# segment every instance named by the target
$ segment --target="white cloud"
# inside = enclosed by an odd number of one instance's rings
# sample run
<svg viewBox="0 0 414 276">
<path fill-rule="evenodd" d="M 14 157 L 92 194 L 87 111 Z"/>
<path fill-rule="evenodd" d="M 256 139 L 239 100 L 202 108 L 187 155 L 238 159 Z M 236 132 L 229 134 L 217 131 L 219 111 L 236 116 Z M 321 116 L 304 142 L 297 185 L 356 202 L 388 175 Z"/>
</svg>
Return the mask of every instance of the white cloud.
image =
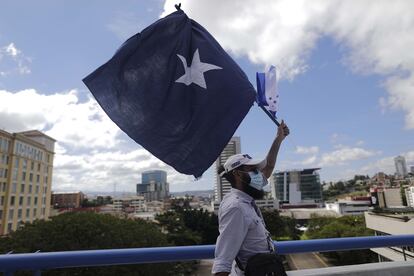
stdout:
<svg viewBox="0 0 414 276">
<path fill-rule="evenodd" d="M 48 95 L 44 95 L 33 89 L 28 89 L 12 93 L 4 90 L 0 90 L 0 127 L 10 132 L 16 132 L 31 129 L 37 129 L 44 132 L 57 140 L 54 168 L 53 184 L 52 189 L 58 190 L 111 191 L 115 182 L 119 191 L 135 191 L 135 184 L 139 182 L 141 172 L 150 169 L 162 169 L 166 171 L 173 190 L 182 189 L 190 189 L 196 186 L 200 188 L 211 188 L 207 183 L 208 179 L 189 185 L 193 177 L 180 174 L 142 148 L 138 145 L 132 144 L 121 150 L 120 144 L 126 140 L 125 136 L 120 135 L 121 131 L 107 116 L 90 96 L 83 102 L 79 100 L 79 92 L 75 90 Z"/>
<path fill-rule="evenodd" d="M 22 51 L 17 48 L 14 43 L 9 43 L 9 44 L 0 48 L 0 76 L 4 77 L 15 73 L 24 75 L 25 74 L 30 74 L 31 72 L 29 65 L 31 63 L 31 59 L 25 56 Z"/>
<path fill-rule="evenodd" d="M 319 147 L 315 146 L 308 147 L 298 146 L 297 145 L 295 152 L 295 153 L 300 154 L 315 154 L 319 152 Z"/>
<path fill-rule="evenodd" d="M 14 93 L 0 89 L 0 126 L 13 132 L 31 129 L 38 129 L 46 131 L 47 134 L 53 137 L 63 144 L 72 148 L 96 148 L 113 147 L 119 143 L 118 135 L 120 132 L 118 128 L 101 109 L 97 103 L 90 97 L 84 102 L 79 102 L 78 92 L 74 90 L 66 92 L 49 95 L 40 94 L 35 89 L 28 89 Z"/>
<path fill-rule="evenodd" d="M 305 166 L 309 166 L 315 164 L 317 160 L 317 156 L 315 155 L 313 156 L 309 156 L 311 157 L 307 158 L 301 162 L 301 165 Z"/>
<path fill-rule="evenodd" d="M 395 167 L 394 160 L 395 156 L 389 156 L 368 164 L 367 165 L 362 167 L 358 172 L 364 174 L 368 174 L 372 175 L 378 172 L 383 172 L 387 174 L 394 174 L 396 170 Z M 398 154 L 405 157 L 408 166 L 412 164 L 414 164 L 414 151 L 409 151 L 404 153 Z"/>
<path fill-rule="evenodd" d="M 190 16 L 206 27 L 227 50 L 239 55 L 246 55 L 252 62 L 265 65 L 276 64 L 283 78 L 293 78 L 307 70 L 308 58 L 320 37 L 329 36 L 344 47 L 344 62 L 352 71 L 365 74 L 378 74 L 384 76 L 384 86 L 390 95 L 381 101 L 382 106 L 400 109 L 406 113 L 406 128 L 414 129 L 414 57 L 411 53 L 414 46 L 414 2 L 401 0 L 392 1 L 382 0 L 361 1 L 355 0 L 341 1 L 337 0 L 293 1 L 288 0 L 270 1 L 255 1 L 251 0 L 237 1 L 202 0 L 198 1 L 182 0 L 182 7 Z M 174 11 L 174 1 L 166 0 L 164 6 L 164 15 Z"/>
<path fill-rule="evenodd" d="M 354 147 L 355 148 L 347 147 L 343 147 L 328 153 L 323 154 L 320 161 L 319 166 L 326 167 L 346 164 L 346 162 L 351 161 L 359 160 L 368 158 L 378 154 L 378 152 L 367 150 L 362 148 Z"/>
<path fill-rule="evenodd" d="M 138 32 L 142 31 L 142 24 L 139 16 L 132 12 L 117 12 L 114 16 L 111 21 L 106 27 L 117 36 L 120 40 L 125 40 Z"/>
<path fill-rule="evenodd" d="M 6 53 L 11 56 L 15 56 L 14 57 L 21 53 L 21 51 L 16 48 L 14 44 L 15 43 L 10 43 L 10 44 L 4 47 L 5 53 Z"/>
</svg>

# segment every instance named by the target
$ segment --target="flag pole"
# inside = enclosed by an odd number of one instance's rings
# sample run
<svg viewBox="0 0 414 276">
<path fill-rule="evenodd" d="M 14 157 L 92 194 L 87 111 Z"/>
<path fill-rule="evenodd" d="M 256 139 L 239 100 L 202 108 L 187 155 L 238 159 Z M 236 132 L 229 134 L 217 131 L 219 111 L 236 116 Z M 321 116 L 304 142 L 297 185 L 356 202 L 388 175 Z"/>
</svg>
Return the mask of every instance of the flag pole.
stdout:
<svg viewBox="0 0 414 276">
<path fill-rule="evenodd" d="M 260 107 L 268 116 L 279 128 L 280 124 L 274 116 L 272 116 L 272 114 L 263 106 L 259 105 Z"/>
</svg>

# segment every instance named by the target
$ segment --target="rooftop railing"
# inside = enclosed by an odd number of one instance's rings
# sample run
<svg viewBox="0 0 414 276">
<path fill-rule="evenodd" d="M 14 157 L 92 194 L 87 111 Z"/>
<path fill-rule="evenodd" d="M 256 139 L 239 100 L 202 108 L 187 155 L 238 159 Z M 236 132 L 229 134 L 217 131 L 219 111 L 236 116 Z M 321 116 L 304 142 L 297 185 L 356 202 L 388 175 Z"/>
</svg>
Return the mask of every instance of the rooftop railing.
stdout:
<svg viewBox="0 0 414 276">
<path fill-rule="evenodd" d="M 34 275 L 41 275 L 41 271 L 59 268 L 87 267 L 152 263 L 185 261 L 205 259 L 210 259 L 214 258 L 215 245 L 201 245 L 196 246 L 161 247 L 99 250 L 69 251 L 57 252 L 44 252 L 11 254 L 0 255 L 0 271 L 5 273 L 6 276 L 13 275 L 14 271 L 25 270 L 33 271 Z M 394 235 L 392 236 L 377 236 L 321 239 L 293 241 L 287 241 L 275 242 L 277 253 L 283 255 L 288 254 L 314 252 L 343 251 L 383 247 L 410 246 L 414 246 L 414 235 Z"/>
</svg>

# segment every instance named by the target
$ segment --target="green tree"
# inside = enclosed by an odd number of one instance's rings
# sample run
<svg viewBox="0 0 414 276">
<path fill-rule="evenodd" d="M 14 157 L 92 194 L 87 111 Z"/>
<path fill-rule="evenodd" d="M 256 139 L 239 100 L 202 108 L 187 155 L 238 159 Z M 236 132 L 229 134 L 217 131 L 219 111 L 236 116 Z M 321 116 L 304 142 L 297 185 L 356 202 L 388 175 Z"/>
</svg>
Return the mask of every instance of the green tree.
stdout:
<svg viewBox="0 0 414 276">
<path fill-rule="evenodd" d="M 285 239 L 287 238 L 291 240 L 296 240 L 300 239 L 301 231 L 297 229 L 296 224 L 296 220 L 292 218 L 280 216 L 279 211 L 275 210 L 264 210 L 262 213 L 265 221 L 267 230 L 271 233 L 272 237 L 277 240 Z"/>
<path fill-rule="evenodd" d="M 133 248 L 163 246 L 171 245 L 167 239 L 167 235 L 162 233 L 155 224 L 149 223 L 142 220 L 130 220 L 117 218 L 110 215 L 105 215 L 86 212 L 79 213 L 66 213 L 52 218 L 48 221 L 44 221 L 38 220 L 31 224 L 27 224 L 20 229 L 14 232 L 8 237 L 0 240 L 0 253 L 5 253 L 11 251 L 14 253 L 28 253 L 38 251 L 44 252 L 82 250 L 124 248 Z M 63 269 L 48 271 L 43 274 L 48 275 L 188 275 L 191 267 L 187 265 L 171 263 L 131 265 L 91 268 L 83 268 Z"/>
<path fill-rule="evenodd" d="M 306 233 L 310 239 L 338 238 L 347 237 L 353 237 L 373 235 L 373 231 L 365 227 L 365 220 L 363 216 L 344 216 L 339 218 L 329 217 L 321 217 L 313 216 L 310 221 L 308 229 Z M 372 262 L 376 260 L 376 255 L 369 250 L 360 250 L 356 251 L 351 251 L 331 252 L 323 253 L 327 256 L 335 263 L 338 265 L 346 265 Z"/>
</svg>

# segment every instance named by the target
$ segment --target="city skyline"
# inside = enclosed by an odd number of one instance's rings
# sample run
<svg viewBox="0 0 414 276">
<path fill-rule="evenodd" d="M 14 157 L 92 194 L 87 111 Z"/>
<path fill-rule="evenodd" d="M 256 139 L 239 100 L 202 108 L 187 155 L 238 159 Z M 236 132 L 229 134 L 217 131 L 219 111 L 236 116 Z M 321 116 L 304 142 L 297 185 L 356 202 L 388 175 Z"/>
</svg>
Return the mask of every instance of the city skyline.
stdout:
<svg viewBox="0 0 414 276">
<path fill-rule="evenodd" d="M 267 65 L 275 64 L 279 71 L 280 110 L 278 117 L 286 120 L 291 130 L 291 136 L 283 143 L 276 166 L 278 171 L 321 166 L 321 181 L 327 181 L 351 178 L 354 174 L 372 174 L 382 171 L 389 174 L 395 172 L 394 158 L 400 155 L 405 157 L 408 167 L 414 165 L 414 150 L 412 142 L 414 127 L 414 94 L 411 88 L 413 75 L 410 35 L 414 29 L 413 17 L 409 3 L 384 3 L 373 11 L 374 2 L 359 3 L 351 1 L 337 5 L 328 2 L 320 2 L 311 7 L 301 1 L 294 4 L 284 1 L 276 1 L 274 5 L 264 8 L 261 3 L 255 3 L 256 9 L 248 9 L 248 1 L 229 4 L 212 1 L 182 2 L 182 8 L 191 17 L 207 28 L 242 67 L 255 86 L 255 71 L 263 71 Z M 146 170 L 159 169 L 168 172 L 171 191 L 214 189 L 214 164 L 198 182 L 191 176 L 181 175 L 155 158 L 120 131 L 100 109 L 80 80 L 91 71 L 110 58 L 123 41 L 173 9 L 173 1 L 132 1 L 121 3 L 101 3 L 95 0 L 84 4 L 81 12 L 77 1 L 69 3 L 46 1 L 41 3 L 26 3 L 27 9 L 21 10 L 18 3 L 8 2 L 0 12 L 0 129 L 13 132 L 37 129 L 57 140 L 55 165 L 52 190 L 112 191 L 115 182 L 119 191 L 133 191 L 141 173 Z M 254 105 L 234 135 L 241 137 L 241 152 L 250 154 L 254 158 L 264 158 L 276 132 L 276 126 Z M 261 26 L 269 26 L 270 36 Z M 263 14 L 257 15 L 255 10 L 263 10 Z"/>
</svg>

